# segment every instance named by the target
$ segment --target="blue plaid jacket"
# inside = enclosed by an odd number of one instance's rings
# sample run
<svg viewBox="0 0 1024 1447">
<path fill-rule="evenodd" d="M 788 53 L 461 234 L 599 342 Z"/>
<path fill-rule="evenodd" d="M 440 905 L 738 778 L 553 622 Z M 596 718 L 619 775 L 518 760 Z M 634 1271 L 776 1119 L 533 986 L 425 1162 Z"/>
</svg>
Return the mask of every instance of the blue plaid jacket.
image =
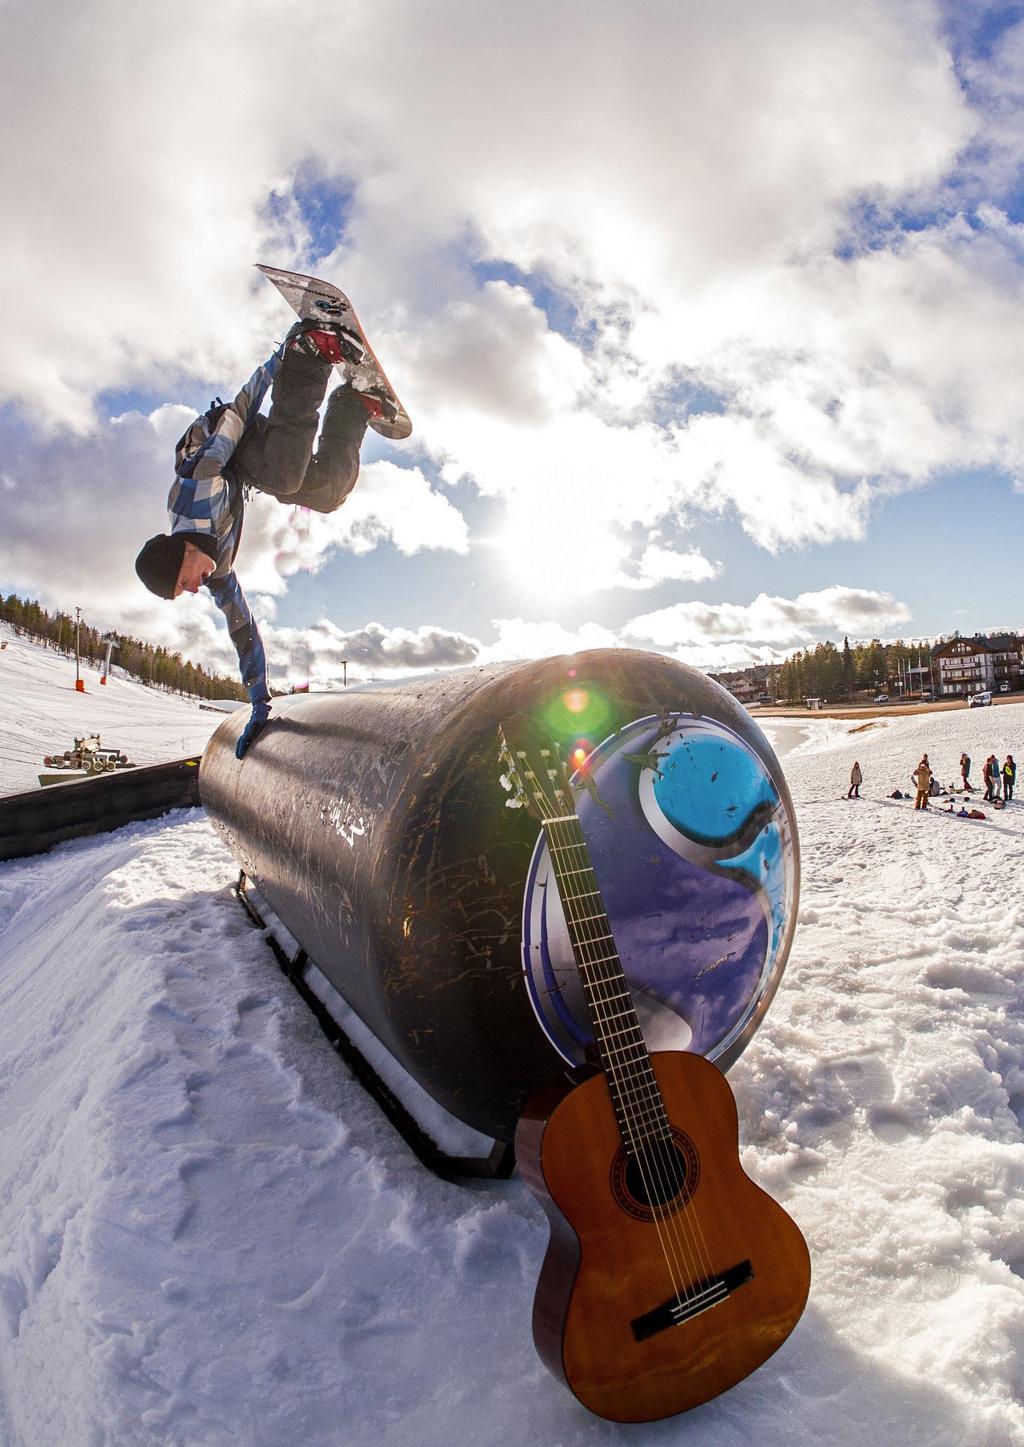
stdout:
<svg viewBox="0 0 1024 1447">
<path fill-rule="evenodd" d="M 206 582 L 217 605 L 224 614 L 238 656 L 242 681 L 253 704 L 270 703 L 265 648 L 233 567 L 244 520 L 244 493 L 230 466 L 231 457 L 259 409 L 280 368 L 285 349 L 283 344 L 252 375 L 209 431 L 204 418 L 198 418 L 179 443 L 176 455 L 176 474 L 167 500 L 171 533 L 192 532 L 209 534 L 217 544 L 216 568 Z"/>
</svg>

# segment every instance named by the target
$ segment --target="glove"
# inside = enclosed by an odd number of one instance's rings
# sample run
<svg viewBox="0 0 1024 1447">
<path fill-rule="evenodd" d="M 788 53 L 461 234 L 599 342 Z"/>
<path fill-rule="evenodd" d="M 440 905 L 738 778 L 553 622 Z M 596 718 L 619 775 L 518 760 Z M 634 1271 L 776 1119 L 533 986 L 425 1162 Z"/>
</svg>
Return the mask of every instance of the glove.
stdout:
<svg viewBox="0 0 1024 1447">
<path fill-rule="evenodd" d="M 250 746 L 263 730 L 269 718 L 270 710 L 269 705 L 265 703 L 253 704 L 251 715 L 242 733 L 237 741 L 235 749 L 236 757 L 240 760 L 244 757 Z"/>
</svg>

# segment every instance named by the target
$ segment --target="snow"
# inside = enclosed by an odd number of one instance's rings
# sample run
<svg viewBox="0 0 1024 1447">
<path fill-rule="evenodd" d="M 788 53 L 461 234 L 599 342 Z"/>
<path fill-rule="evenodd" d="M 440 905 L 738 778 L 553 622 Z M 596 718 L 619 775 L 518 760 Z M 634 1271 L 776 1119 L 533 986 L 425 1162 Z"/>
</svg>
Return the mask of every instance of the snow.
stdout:
<svg viewBox="0 0 1024 1447">
<path fill-rule="evenodd" d="M 80 665 L 85 693 L 75 690 L 75 662 L 15 633 L 9 625 L 0 621 L 0 640 L 8 644 L 0 653 L 0 796 L 38 788 L 44 755 L 63 752 L 73 746 L 73 737 L 100 733 L 104 747 L 116 747 L 137 764 L 152 764 L 201 753 L 223 714 L 140 683 L 112 669 L 106 685 L 100 683 L 101 668 Z"/>
<path fill-rule="evenodd" d="M 799 927 L 784 982 L 760 1031 L 730 1074 L 740 1113 L 743 1165 L 798 1221 L 810 1245 L 814 1274 L 809 1308 L 789 1341 L 760 1371 L 722 1398 L 673 1421 L 625 1428 L 593 1419 L 540 1365 L 530 1340 L 530 1304 L 547 1237 L 542 1213 L 520 1181 L 446 1185 L 425 1172 L 332 1052 L 229 890 L 237 868 L 199 811 L 185 811 L 0 867 L 0 1439 L 6 1447 L 273 1447 L 384 1444 L 388 1447 L 649 1444 L 701 1447 L 1024 1443 L 1024 1113 L 1023 804 L 973 823 L 890 799 L 926 748 L 941 778 L 954 778 L 959 754 L 1023 752 L 1024 705 L 886 719 L 871 729 L 827 718 L 776 723 L 801 831 L 804 877 Z M 44 668 L 25 671 L 16 705 L 4 689 L 0 726 L 6 752 L 9 716 L 41 717 L 50 696 Z M 182 723 L 143 714 L 154 750 L 178 753 Z M 854 757 L 865 771 L 862 800 L 844 798 Z"/>
</svg>

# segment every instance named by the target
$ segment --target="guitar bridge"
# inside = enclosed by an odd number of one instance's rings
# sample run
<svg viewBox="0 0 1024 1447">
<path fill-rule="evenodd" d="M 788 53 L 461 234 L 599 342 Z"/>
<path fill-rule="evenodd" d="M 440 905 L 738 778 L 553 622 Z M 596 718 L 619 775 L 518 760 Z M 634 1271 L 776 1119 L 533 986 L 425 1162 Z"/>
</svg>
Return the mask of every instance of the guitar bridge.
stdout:
<svg viewBox="0 0 1024 1447">
<path fill-rule="evenodd" d="M 668 1328 L 680 1325 L 725 1300 L 734 1291 L 753 1278 L 754 1274 L 749 1258 L 716 1276 L 705 1278 L 682 1294 L 671 1297 L 666 1302 L 632 1321 L 631 1327 L 635 1340 L 640 1342 Z"/>
</svg>

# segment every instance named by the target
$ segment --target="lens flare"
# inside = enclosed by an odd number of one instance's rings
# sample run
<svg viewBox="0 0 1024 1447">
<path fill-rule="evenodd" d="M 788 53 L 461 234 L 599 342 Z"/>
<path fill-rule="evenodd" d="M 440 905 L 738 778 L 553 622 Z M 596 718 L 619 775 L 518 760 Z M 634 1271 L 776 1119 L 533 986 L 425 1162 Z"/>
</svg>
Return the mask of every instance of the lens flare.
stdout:
<svg viewBox="0 0 1024 1447">
<path fill-rule="evenodd" d="M 542 718 L 550 736 L 559 741 L 567 751 L 573 749 L 578 741 L 599 740 L 603 738 L 611 725 L 613 712 L 608 699 L 594 688 L 579 682 L 574 687 L 558 691 L 542 708 Z"/>
</svg>

